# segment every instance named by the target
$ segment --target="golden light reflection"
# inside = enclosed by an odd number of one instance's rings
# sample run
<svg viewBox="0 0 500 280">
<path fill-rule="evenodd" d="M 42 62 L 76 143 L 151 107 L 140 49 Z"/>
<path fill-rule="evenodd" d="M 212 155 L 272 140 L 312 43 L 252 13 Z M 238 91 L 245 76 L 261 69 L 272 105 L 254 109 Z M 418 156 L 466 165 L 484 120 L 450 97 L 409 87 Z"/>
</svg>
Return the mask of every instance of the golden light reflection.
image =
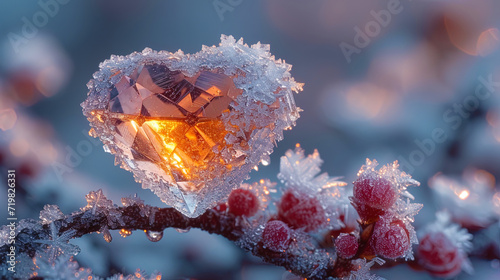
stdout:
<svg viewBox="0 0 500 280">
<path fill-rule="evenodd" d="M 129 236 L 133 233 L 129 230 L 125 229 L 121 229 L 119 232 L 120 235 L 124 238 Z"/>
<path fill-rule="evenodd" d="M 466 197 L 469 197 L 470 193 L 468 192 L 470 191 L 465 190 L 461 191 L 459 195 L 458 195 L 460 199 L 464 200 L 468 198 Z"/>
</svg>

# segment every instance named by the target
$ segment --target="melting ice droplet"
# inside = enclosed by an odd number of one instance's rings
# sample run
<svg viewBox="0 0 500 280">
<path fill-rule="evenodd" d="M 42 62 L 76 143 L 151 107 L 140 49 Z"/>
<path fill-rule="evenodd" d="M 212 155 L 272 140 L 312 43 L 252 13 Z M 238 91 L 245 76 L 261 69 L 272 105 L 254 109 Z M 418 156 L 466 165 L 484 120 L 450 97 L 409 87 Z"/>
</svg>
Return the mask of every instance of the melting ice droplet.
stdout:
<svg viewBox="0 0 500 280">
<path fill-rule="evenodd" d="M 82 105 L 84 114 L 92 125 L 92 134 L 99 137 L 109 152 L 115 155 L 122 168 L 133 172 L 137 181 L 142 182 L 144 188 L 149 188 L 167 204 L 173 206 L 187 216 L 196 217 L 229 195 L 230 191 L 238 186 L 253 168 L 262 161 L 267 162 L 275 142 L 281 140 L 283 130 L 292 127 L 299 116 L 291 93 L 301 91 L 302 85 L 295 82 L 290 73 L 291 66 L 271 56 L 268 45 L 257 44 L 250 47 L 231 37 L 223 36 L 219 46 L 207 47 L 193 55 L 186 55 L 180 51 L 173 53 L 146 49 L 141 53 L 136 52 L 124 57 L 114 56 L 102 63 L 89 84 L 88 98 Z"/>
<path fill-rule="evenodd" d="M 163 236 L 163 231 L 154 231 L 146 230 L 145 233 L 149 241 L 150 240 L 152 242 L 157 242 L 161 240 Z"/>
</svg>

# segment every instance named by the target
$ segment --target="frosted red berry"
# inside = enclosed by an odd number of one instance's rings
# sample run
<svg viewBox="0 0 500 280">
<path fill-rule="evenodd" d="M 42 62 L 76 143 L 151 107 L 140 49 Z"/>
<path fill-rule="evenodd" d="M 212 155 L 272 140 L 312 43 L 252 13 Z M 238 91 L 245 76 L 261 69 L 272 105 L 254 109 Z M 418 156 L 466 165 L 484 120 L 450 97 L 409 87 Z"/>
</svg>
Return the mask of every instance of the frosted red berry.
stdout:
<svg viewBox="0 0 500 280">
<path fill-rule="evenodd" d="M 265 247 L 272 250 L 277 251 L 282 251 L 287 249 L 291 241 L 291 229 L 283 222 L 278 220 L 274 220 L 268 222 L 265 227 L 262 234 L 262 242 Z"/>
<path fill-rule="evenodd" d="M 358 250 L 358 240 L 355 236 L 348 234 L 341 234 L 336 238 L 335 243 L 335 245 L 338 256 L 343 257 L 341 258 L 349 259 L 356 255 L 356 254 Z"/>
<path fill-rule="evenodd" d="M 285 192 L 281 199 L 278 209 L 279 218 L 286 223 L 292 228 L 303 228 L 306 232 L 315 230 L 326 224 L 327 220 L 325 211 L 317 198 L 311 197 L 305 194 L 295 193 L 290 190 Z"/>
<path fill-rule="evenodd" d="M 459 274 L 461 270 L 461 266 L 463 258 L 458 249 L 443 232 L 433 232 L 425 235 L 421 240 L 417 250 L 419 262 L 422 266 L 432 274 L 441 277 L 453 277 Z"/>
<path fill-rule="evenodd" d="M 385 258 L 394 259 L 405 256 L 410 248 L 410 240 L 407 229 L 405 228 L 404 223 L 400 223 L 397 221 L 389 223 L 383 220 L 381 220 L 375 224 L 374 230 L 372 236 L 371 244 L 376 254 L 380 256 Z"/>
<path fill-rule="evenodd" d="M 364 223 L 369 224 L 374 222 L 378 220 L 380 216 L 384 215 L 386 210 L 374 208 L 368 205 L 360 203 L 355 199 L 352 201 L 356 204 L 355 208 L 359 216 Z"/>
<path fill-rule="evenodd" d="M 228 200 L 229 212 L 235 214 L 233 215 L 251 217 L 258 211 L 259 207 L 259 201 L 256 195 L 252 191 L 244 189 L 236 189 L 231 192 Z"/>
<path fill-rule="evenodd" d="M 397 191 L 390 181 L 384 178 L 374 176 L 374 177 L 363 178 L 363 176 L 354 182 L 353 194 L 357 204 L 364 204 L 377 209 L 389 209 L 396 201 L 398 197 L 398 193 Z"/>
</svg>

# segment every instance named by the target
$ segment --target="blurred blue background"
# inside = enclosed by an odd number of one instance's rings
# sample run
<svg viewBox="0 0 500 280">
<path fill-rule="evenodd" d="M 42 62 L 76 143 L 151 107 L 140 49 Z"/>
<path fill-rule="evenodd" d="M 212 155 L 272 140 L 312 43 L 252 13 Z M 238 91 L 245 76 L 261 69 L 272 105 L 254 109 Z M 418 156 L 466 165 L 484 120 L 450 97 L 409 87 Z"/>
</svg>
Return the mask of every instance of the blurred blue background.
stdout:
<svg viewBox="0 0 500 280">
<path fill-rule="evenodd" d="M 500 2 L 492 0 L 434 1 L 380 0 L 372 1 L 280 0 L 260 1 L 238 0 L 176 1 L 0 1 L 0 164 L 5 175 L 7 168 L 16 168 L 18 175 L 18 218 L 37 218 L 44 204 L 58 204 L 66 214 L 86 205 L 84 195 L 101 187 L 116 204 L 123 197 L 136 193 L 149 204 L 161 206 L 161 201 L 148 190 L 141 189 L 130 173 L 115 166 L 113 156 L 104 152 L 100 143 L 88 136 L 88 123 L 81 113 L 80 103 L 86 98 L 88 82 L 100 63 L 112 54 L 123 55 L 149 47 L 158 50 L 197 52 L 204 45 L 218 44 L 221 34 L 233 35 L 249 44 L 260 42 L 271 45 L 271 53 L 293 65 L 292 74 L 297 81 L 305 83 L 304 91 L 295 97 L 297 105 L 304 110 L 294 129 L 285 133 L 285 138 L 276 148 L 270 165 L 252 173 L 250 181 L 268 178 L 276 181 L 280 156 L 299 142 L 308 154 L 317 148 L 324 161 L 323 170 L 352 182 L 357 171 L 367 157 L 376 159 L 383 164 L 396 160 L 423 185 L 415 193 L 416 201 L 426 204 L 416 221 L 417 227 L 430 221 L 441 204 L 433 198 L 427 181 L 437 173 L 461 177 L 465 170 L 479 170 L 489 176 L 496 209 L 500 208 L 499 189 L 494 179 L 500 176 L 500 86 L 500 41 L 499 22 Z M 162 241 L 151 244 L 140 231 L 123 240 L 115 231 L 113 243 L 108 244 L 97 234 L 73 241 L 83 249 L 77 260 L 104 277 L 116 272 L 132 273 L 137 268 L 160 271 L 166 280 L 190 277 L 197 279 L 281 279 L 285 270 L 264 264 L 222 238 L 195 230 L 185 233 L 167 230 Z M 409 279 L 431 279 L 426 275 L 403 266 L 393 270 L 379 270 L 378 274 L 394 280 L 399 272 Z M 476 260 L 475 264 L 484 277 L 500 272 L 488 262 Z M 2 210 L 0 219 L 5 220 L 6 213 Z M 459 279 L 474 279 L 462 274 Z"/>
</svg>

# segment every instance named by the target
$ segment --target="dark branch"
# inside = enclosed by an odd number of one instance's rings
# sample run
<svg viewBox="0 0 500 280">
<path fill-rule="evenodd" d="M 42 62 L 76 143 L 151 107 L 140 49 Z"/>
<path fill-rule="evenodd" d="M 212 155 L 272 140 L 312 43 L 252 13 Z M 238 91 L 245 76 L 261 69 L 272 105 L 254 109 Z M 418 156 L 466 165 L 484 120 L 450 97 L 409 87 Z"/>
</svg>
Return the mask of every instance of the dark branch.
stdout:
<svg viewBox="0 0 500 280">
<path fill-rule="evenodd" d="M 191 218 L 185 216 L 173 208 L 158 208 L 140 204 L 108 209 L 110 213 L 103 211 L 96 211 L 92 215 L 92 209 L 67 215 L 62 219 L 53 222 L 61 233 L 70 230 L 75 230 L 74 239 L 87 234 L 97 232 L 106 228 L 110 230 L 117 230 L 126 229 L 131 231 L 136 230 L 162 231 L 167 228 L 176 228 L 181 229 L 198 228 L 213 234 L 218 234 L 232 241 L 236 241 L 244 235 L 241 218 L 229 213 L 216 211 L 212 209 L 207 211 L 199 217 Z M 324 279 L 330 276 L 342 276 L 351 269 L 347 263 L 338 262 L 336 267 L 333 255 L 327 259 L 328 264 L 325 268 L 315 263 L 311 263 L 307 256 L 289 251 L 277 252 L 264 248 L 260 243 L 249 251 L 266 262 L 283 267 L 295 274 L 312 279 Z M 36 251 L 41 249 L 39 244 L 32 241 L 40 239 L 45 239 L 51 234 L 49 225 L 23 228 L 16 237 L 16 247 L 19 253 L 23 252 L 33 257 Z M 9 249 L 7 244 L 0 248 L 0 254 L 7 254 Z M 313 254 L 324 251 L 319 248 L 311 248 L 309 253 Z M 6 265 L 4 257 L 0 261 L 0 265 Z"/>
</svg>

